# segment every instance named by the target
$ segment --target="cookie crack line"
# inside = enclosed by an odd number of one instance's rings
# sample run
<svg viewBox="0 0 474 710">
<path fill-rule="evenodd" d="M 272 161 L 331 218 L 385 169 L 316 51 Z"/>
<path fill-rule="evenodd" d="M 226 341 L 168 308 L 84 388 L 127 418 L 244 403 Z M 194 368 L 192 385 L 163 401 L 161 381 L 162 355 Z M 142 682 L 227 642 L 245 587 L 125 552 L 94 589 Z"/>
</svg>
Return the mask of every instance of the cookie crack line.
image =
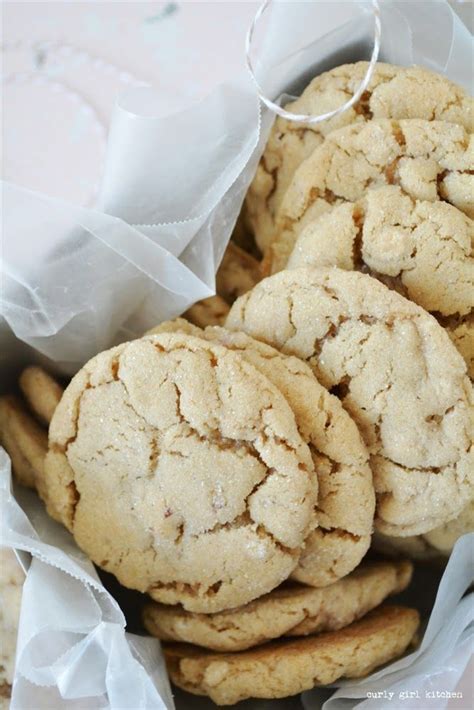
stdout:
<svg viewBox="0 0 474 710">
<path fill-rule="evenodd" d="M 327 340 L 338 338 L 340 327 L 347 323 L 358 323 L 361 321 L 369 327 L 376 325 L 381 325 L 389 329 L 393 327 L 394 323 L 404 321 L 410 322 L 417 327 L 418 316 L 416 314 L 408 315 L 394 311 L 389 319 L 385 320 L 379 317 L 373 316 L 359 316 L 358 317 L 352 316 L 340 315 L 337 323 L 331 323 L 325 335 L 320 338 L 315 339 L 312 353 L 307 356 L 304 361 L 309 363 L 314 358 L 318 356 Z M 335 298 L 335 293 L 324 284 L 317 284 L 331 299 L 341 302 L 339 297 Z M 425 370 L 427 370 L 426 352 L 422 351 L 422 354 L 425 365 Z M 292 336 L 285 339 L 283 347 L 288 347 L 288 342 Z M 462 400 L 457 400 L 454 404 L 458 403 Z M 244 322 L 244 314 L 241 321 Z M 363 345 L 365 342 L 359 344 Z"/>
<path fill-rule="evenodd" d="M 274 270 L 273 259 L 279 265 L 278 249 L 282 249 L 286 252 L 284 236 L 290 232 L 291 242 L 295 241 L 297 234 L 291 234 L 301 222 L 316 200 L 321 199 L 331 204 L 336 201 L 348 201 L 343 195 L 328 189 L 327 181 L 337 155 L 342 153 L 348 158 L 353 158 L 352 154 L 342 143 L 335 143 L 331 152 L 328 156 L 330 164 L 321 180 L 322 184 L 309 189 L 297 216 L 287 215 L 284 205 L 277 215 L 277 233 L 270 246 L 273 257 L 269 257 L 270 270 Z M 412 197 L 402 184 L 403 181 L 397 170 L 399 161 L 404 158 L 410 159 L 429 158 L 431 155 L 420 154 L 406 155 L 407 138 L 403 128 L 397 120 L 384 119 L 389 122 L 391 135 L 401 149 L 401 154 L 396 156 L 391 163 L 383 168 L 381 164 L 359 149 L 355 151 L 355 155 L 362 155 L 370 166 L 377 169 L 384 177 L 387 184 L 397 184 L 405 196 Z M 439 169 L 435 183 L 438 200 L 445 202 L 450 202 L 444 188 L 444 181 L 449 174 L 464 175 L 473 172 L 468 169 L 445 169 L 438 160 Z M 370 176 L 360 188 L 360 192 L 364 193 L 369 187 L 379 182 L 379 178 Z M 465 139 L 453 139 L 454 145 L 466 152 L 468 139 L 467 134 Z M 324 143 L 319 147 L 324 150 Z"/>
<path fill-rule="evenodd" d="M 361 535 L 353 533 L 343 528 L 339 527 L 334 527 L 332 528 L 320 526 L 316 529 L 321 532 L 323 536 L 330 535 L 341 538 L 346 539 L 350 539 L 355 542 L 359 542 L 366 535 Z M 369 535 L 371 534 L 367 533 Z"/>
<path fill-rule="evenodd" d="M 322 457 L 330 469 L 331 477 L 341 470 L 341 462 L 337 461 L 326 453 L 323 453 L 311 439 L 308 443 L 313 459 L 315 467 L 317 473 Z M 222 331 L 218 329 L 209 328 L 204 331 L 204 335 L 215 335 L 221 333 L 221 339 L 216 340 L 221 344 L 224 344 L 234 351 L 245 354 L 249 349 L 248 342 L 237 344 L 234 342 L 229 343 L 222 335 Z M 326 527 L 338 527 L 331 525 L 333 513 L 320 506 L 325 501 L 327 501 L 330 497 L 338 495 L 338 491 L 334 490 L 328 493 L 323 499 L 315 503 L 316 521 L 319 515 L 324 515 L 327 522 Z M 262 359 L 268 362 L 280 359 L 290 361 L 292 356 L 286 356 L 271 348 L 268 351 L 262 343 L 262 348 L 255 350 Z M 330 412 L 325 412 L 323 404 L 325 391 L 320 385 L 317 402 L 315 409 L 326 415 L 325 419 L 330 421 Z M 307 372 L 299 370 L 291 373 L 296 376 L 305 375 L 315 379 L 313 374 L 309 369 Z M 352 461 L 352 465 L 358 467 L 361 461 Z M 326 421 L 326 427 L 331 423 Z M 359 539 L 358 535 L 354 536 Z"/>
<path fill-rule="evenodd" d="M 244 500 L 244 511 L 236 515 L 232 520 L 225 523 L 217 523 L 211 528 L 204 530 L 198 534 L 191 534 L 190 537 L 199 537 L 202 535 L 212 534 L 221 529 L 229 529 L 234 526 L 235 522 L 245 514 L 248 514 L 250 525 L 259 525 L 252 518 L 249 509 L 249 500 L 254 493 L 265 483 L 272 472 L 264 462 L 256 448 L 248 442 L 240 440 L 229 440 L 233 444 L 230 446 L 220 446 L 225 439 L 218 431 L 214 430 L 211 438 L 201 435 L 190 423 L 184 416 L 181 407 L 181 391 L 176 383 L 172 382 L 177 395 L 177 409 L 176 413 L 179 418 L 181 423 L 186 425 L 190 431 L 190 435 L 196 436 L 198 440 L 209 442 L 213 445 L 218 445 L 219 450 L 224 451 L 230 448 L 234 449 L 240 447 L 244 448 L 246 452 L 259 461 L 266 470 L 266 474 L 263 479 L 256 484 Z M 262 525 L 261 526 L 265 533 L 274 543 L 277 547 L 283 551 L 287 551 L 291 549 L 286 547 L 281 543 Z M 174 544 L 179 543 L 183 537 L 185 532 L 185 526 L 182 522 L 180 534 Z M 125 384 L 120 380 L 125 390 L 130 402 L 130 394 Z M 146 419 L 137 413 L 147 424 Z M 263 408 L 260 413 L 260 417 L 262 417 Z M 129 402 L 135 412 L 137 411 Z"/>
<path fill-rule="evenodd" d="M 431 474 L 441 474 L 442 476 L 444 470 L 452 466 L 456 466 L 459 461 L 461 457 L 458 458 L 458 459 L 442 466 L 438 467 L 410 467 L 403 464 L 403 469 L 409 472 Z M 398 467 L 402 467 L 402 464 L 392 459 L 381 453 L 378 453 L 373 455 L 374 457 L 381 459 Z M 463 450 L 463 453 L 468 454 L 471 448 L 466 448 L 468 449 Z M 387 495 L 391 495 L 391 493 L 387 492 Z"/>
<path fill-rule="evenodd" d="M 249 508 L 249 501 L 261 485 L 265 483 L 274 471 L 262 459 L 258 451 L 246 441 L 232 440 L 232 448 L 245 447 L 245 451 L 249 453 L 261 463 L 265 472 L 264 478 L 255 485 L 245 499 L 244 505 L 248 520 L 243 519 L 242 514 L 237 514 L 233 520 L 202 532 L 204 534 L 215 532 L 222 527 L 231 528 L 239 517 L 244 524 L 255 526 L 255 531 L 259 537 L 264 537 L 271 541 L 274 547 L 288 555 L 295 557 L 297 551 L 280 542 L 265 526 L 252 519 Z M 76 440 L 80 430 L 79 424 L 81 404 L 87 390 L 110 385 L 112 381 L 119 382 L 124 391 L 126 398 L 125 404 L 132 410 L 143 428 L 150 427 L 147 417 L 138 412 L 135 407 L 126 383 L 120 374 L 122 358 L 118 357 L 114 361 L 111 369 L 113 380 L 108 380 L 107 376 L 92 386 L 89 379 L 87 385 L 76 402 L 75 415 L 75 436 L 70 440 L 65 448 L 66 456 L 70 445 Z M 181 403 L 181 390 L 174 381 L 173 383 L 176 393 L 177 416 L 180 422 L 186 425 L 191 434 L 201 439 L 201 434 L 193 427 L 183 414 Z M 155 436 L 152 442 L 148 471 L 149 475 L 156 469 L 154 465 L 159 455 L 159 442 Z M 80 499 L 80 493 L 75 480 L 70 485 L 74 508 L 72 516 L 71 527 L 74 528 L 75 509 Z M 211 443 L 226 451 L 229 447 L 227 442 L 222 446 L 223 437 L 220 431 L 209 431 Z M 179 544 L 185 533 L 184 523 L 180 529 L 175 543 Z M 285 445 L 291 451 L 295 450 L 285 441 L 281 440 L 280 443 Z M 150 551 L 156 556 L 155 545 L 151 542 Z M 260 420 L 263 420 L 263 407 L 259 414 Z M 184 352 L 187 348 L 181 348 Z M 256 438 L 258 432 L 254 432 Z"/>
</svg>

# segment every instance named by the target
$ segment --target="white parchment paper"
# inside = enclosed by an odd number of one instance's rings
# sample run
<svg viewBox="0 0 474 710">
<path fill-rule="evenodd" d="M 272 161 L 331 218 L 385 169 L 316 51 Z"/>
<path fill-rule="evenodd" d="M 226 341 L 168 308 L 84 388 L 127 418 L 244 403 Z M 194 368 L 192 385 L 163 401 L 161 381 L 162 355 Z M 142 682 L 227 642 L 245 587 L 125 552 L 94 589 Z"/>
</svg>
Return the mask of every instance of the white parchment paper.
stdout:
<svg viewBox="0 0 474 710">
<path fill-rule="evenodd" d="M 214 293 L 214 274 L 230 235 L 273 118 L 261 110 L 250 78 L 244 75 L 216 89 L 208 98 L 174 115 L 163 115 L 161 97 L 148 88 L 135 89 L 119 99 L 111 127 L 105 174 L 97 209 L 85 209 L 9 184 L 3 184 L 3 236 L 0 376 L 2 389 L 12 388 L 12 374 L 25 362 L 44 360 L 59 371 L 71 374 L 95 353 L 125 339 L 135 337 L 162 319 L 177 316 L 193 302 Z M 33 558 L 24 588 L 12 709 L 39 708 L 173 708 L 173 703 L 158 641 L 125 633 L 124 613 L 101 583 L 93 567 L 65 530 L 48 518 L 35 495 L 25 490 L 11 493 L 8 456 L 0 452 L 1 544 L 29 552 Z M 267 21 L 257 52 L 256 66 L 259 82 L 273 99 L 284 92 L 296 94 L 311 76 L 343 62 L 369 58 L 374 27 L 369 3 L 277 2 Z M 329 710 L 348 709 L 364 698 L 363 708 L 389 708 L 391 700 L 369 700 L 366 693 L 380 688 L 395 693 L 413 688 L 453 689 L 466 664 L 469 653 L 472 599 L 460 600 L 472 577 L 472 538 L 459 541 L 444 577 L 421 649 L 360 683 L 345 683 L 325 705 Z M 403 64 L 421 63 L 470 88 L 471 37 L 444 0 L 394 2 L 382 1 L 382 61 Z M 314 690 L 298 700 L 246 703 L 245 708 L 322 708 L 322 695 Z M 194 701 L 180 699 L 179 707 L 188 709 Z M 214 706 L 205 699 L 196 701 L 202 709 Z M 441 710 L 446 702 L 438 699 L 436 709 Z"/>
<path fill-rule="evenodd" d="M 10 461 L 4 450 L 0 447 L 0 537 L 2 544 L 31 554 L 33 558 L 24 585 L 17 650 L 17 667 L 11 708 L 75 707 L 72 701 L 77 700 L 77 708 L 155 708 L 159 710 L 174 707 L 159 645 L 155 640 L 124 633 L 125 618 L 117 603 L 102 585 L 91 562 L 76 546 L 71 535 L 61 526 L 50 519 L 34 494 L 29 491 L 19 492 L 22 508 L 12 495 Z"/>
</svg>

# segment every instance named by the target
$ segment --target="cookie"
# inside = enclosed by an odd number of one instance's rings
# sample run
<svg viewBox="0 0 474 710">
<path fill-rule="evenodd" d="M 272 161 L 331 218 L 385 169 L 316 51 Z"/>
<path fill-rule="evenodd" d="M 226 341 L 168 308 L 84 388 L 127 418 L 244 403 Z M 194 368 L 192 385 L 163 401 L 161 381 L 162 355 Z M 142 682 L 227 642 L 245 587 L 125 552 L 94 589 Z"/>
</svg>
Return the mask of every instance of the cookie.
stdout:
<svg viewBox="0 0 474 710">
<path fill-rule="evenodd" d="M 191 335 L 197 337 L 202 337 L 204 330 L 201 328 L 192 324 L 184 318 L 177 318 L 171 321 L 165 321 L 145 332 L 145 336 L 167 333 L 179 333 Z"/>
<path fill-rule="evenodd" d="M 182 603 L 187 610 L 209 613 L 242 605 L 270 591 L 286 579 L 297 565 L 303 543 L 315 524 L 314 468 L 308 447 L 299 435 L 292 411 L 281 393 L 238 354 L 190 335 L 160 334 L 127 343 L 96 356 L 73 378 L 54 414 L 49 431 L 49 449 L 45 464 L 45 497 L 49 510 L 69 528 L 79 546 L 98 566 L 114 574 L 123 585 L 149 594 L 152 598 L 169 604 Z"/>
<path fill-rule="evenodd" d="M 370 274 L 440 318 L 440 322 L 446 326 L 454 342 L 457 328 L 465 325 L 473 348 L 467 348 L 468 366 L 474 359 L 473 327 L 471 319 L 474 306 L 474 222 L 455 207 L 443 202 L 430 202 L 413 199 L 396 186 L 388 186 L 375 190 L 369 190 L 361 201 L 337 206 L 309 224 L 302 230 L 288 262 L 288 269 L 303 266 L 337 266 L 344 269 L 362 271 Z"/>
<path fill-rule="evenodd" d="M 379 562 L 364 565 L 342 579 L 322 589 L 316 589 L 301 585 L 288 585 L 279 588 L 243 607 L 218 614 L 192 614 L 180 608 L 151 603 L 146 605 L 143 614 L 143 622 L 148 632 L 161 640 L 187 642 L 218 651 L 230 652 L 244 650 L 282 636 L 301 636 L 345 627 L 377 606 L 389 595 L 399 593 L 407 587 L 411 579 L 412 565 L 407 562 Z"/>
<path fill-rule="evenodd" d="M 308 366 L 297 358 L 283 355 L 273 348 L 242 333 L 235 333 L 219 327 L 209 327 L 200 332 L 193 326 L 183 324 L 182 318 L 159 326 L 160 331 L 176 332 L 181 330 L 218 343 L 240 354 L 282 393 L 293 411 L 300 434 L 309 447 L 317 476 L 315 483 L 315 496 L 319 492 L 316 518 L 318 525 L 307 539 L 298 565 L 292 574 L 293 579 L 318 587 L 330 584 L 349 573 L 358 565 L 370 546 L 375 504 L 372 476 L 368 463 L 368 455 L 356 426 L 337 398 L 332 396 L 319 383 Z"/>
<path fill-rule="evenodd" d="M 449 556 L 457 540 L 463 535 L 474 531 L 474 501 L 471 501 L 461 512 L 458 517 L 438 527 L 423 535 L 404 538 L 392 538 L 378 534 L 374 545 L 375 549 L 388 553 L 406 554 L 415 559 L 428 559 L 441 556 Z"/>
<path fill-rule="evenodd" d="M 259 263 L 256 259 L 231 241 L 230 240 L 227 247 L 216 275 L 216 292 L 230 304 L 238 297 L 251 289 L 261 279 Z"/>
<path fill-rule="evenodd" d="M 23 584 L 25 576 L 13 551 L 8 548 L 0 548 L 0 636 L 1 640 L 0 649 L 0 701 L 5 700 L 4 707 L 9 707 L 8 699 L 10 698 L 14 674 L 16 647 Z"/>
<path fill-rule="evenodd" d="M 9 454 L 15 476 L 22 485 L 33 488 L 38 486 L 38 476 L 41 477 L 47 448 L 47 433 L 38 424 L 28 412 L 19 398 L 11 395 L 0 396 L 0 443 Z"/>
<path fill-rule="evenodd" d="M 310 222 L 341 201 L 357 201 L 371 188 L 392 184 L 399 185 L 403 191 L 415 199 L 433 202 L 444 199 L 470 216 L 474 216 L 474 178 L 471 173 L 474 166 L 474 140 L 462 126 L 452 123 L 414 119 L 397 121 L 382 119 L 351 125 L 332 132 L 320 146 L 303 162 L 295 173 L 282 201 L 276 220 L 277 228 L 275 238 L 267 252 L 265 261 L 267 272 L 275 273 L 285 267 L 301 230 Z"/>
<path fill-rule="evenodd" d="M 281 205 L 283 197 L 298 167 L 324 139 L 331 131 L 356 122 L 365 122 L 371 119 L 411 119 L 440 120 L 460 124 L 472 133 L 474 119 L 473 102 L 466 92 L 443 76 L 435 74 L 421 67 L 404 68 L 378 62 L 375 68 L 369 85 L 357 104 L 337 117 L 315 124 L 296 123 L 277 117 L 264 152 L 246 198 L 246 217 L 252 227 L 258 244 L 264 252 L 269 245 L 275 232 L 275 217 Z M 310 115 L 317 115 L 336 109 L 350 99 L 357 90 L 367 71 L 368 62 L 358 62 L 337 67 L 313 79 L 299 98 L 286 106 L 288 111 Z"/>
<path fill-rule="evenodd" d="M 273 699 L 295 695 L 319 685 L 328 685 L 341 678 L 358 678 L 368 675 L 373 669 L 402 655 L 414 637 L 419 624 L 418 611 L 392 605 L 372 612 L 362 619 L 342 629 L 295 640 L 282 640 L 266 644 L 251 650 L 230 654 L 214 653 L 186 644 L 164 644 L 164 650 L 168 671 L 174 684 L 194 694 L 209 696 L 217 705 L 229 705 L 250 697 Z"/>
<path fill-rule="evenodd" d="M 199 327 L 205 327 L 208 325 L 222 325 L 229 311 L 229 305 L 220 295 L 216 295 L 200 301 L 191 306 L 185 313 L 184 317 L 192 323 Z"/>
<path fill-rule="evenodd" d="M 29 366 L 21 374 L 19 380 L 19 386 L 29 406 L 38 418 L 44 423 L 49 424 L 55 409 L 60 400 L 63 393 L 63 388 L 44 370 L 40 367 L 36 366 Z"/>
<path fill-rule="evenodd" d="M 474 315 L 471 311 L 470 315 L 459 317 L 460 316 L 443 317 L 438 315 L 438 320 L 446 329 L 452 341 L 463 357 L 467 365 L 469 375 L 474 381 Z"/>
<path fill-rule="evenodd" d="M 302 268 L 282 272 L 264 280 L 234 304 L 227 320 L 227 328 L 241 330 L 307 362 L 321 383 L 337 394 L 358 425 L 370 453 L 377 499 L 376 528 L 390 536 L 406 536 L 424 533 L 456 517 L 472 497 L 474 472 L 472 422 L 473 415 L 472 386 L 466 375 L 465 364 L 444 330 L 427 312 L 366 274 L 334 268 Z"/>
<path fill-rule="evenodd" d="M 449 555 L 457 540 L 463 535 L 474 531 L 474 500 L 472 500 L 461 512 L 457 518 L 447 523 L 432 530 L 424 535 L 425 540 L 433 547 L 443 554 Z"/>
</svg>

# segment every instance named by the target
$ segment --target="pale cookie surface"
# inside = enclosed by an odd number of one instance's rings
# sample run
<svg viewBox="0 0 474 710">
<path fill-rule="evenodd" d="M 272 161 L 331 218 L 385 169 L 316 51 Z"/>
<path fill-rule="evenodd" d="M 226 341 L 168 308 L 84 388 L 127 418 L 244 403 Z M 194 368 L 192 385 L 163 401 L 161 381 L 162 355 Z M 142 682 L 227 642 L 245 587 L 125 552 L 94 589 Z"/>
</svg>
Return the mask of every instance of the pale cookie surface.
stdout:
<svg viewBox="0 0 474 710">
<path fill-rule="evenodd" d="M 259 263 L 255 258 L 231 241 L 230 240 L 227 247 L 216 275 L 216 289 L 218 294 L 228 302 L 231 303 L 238 297 L 251 289 L 261 279 L 260 272 Z"/>
<path fill-rule="evenodd" d="M 15 658 L 23 583 L 25 576 L 12 549 L 0 548 L 0 555 L 0 686 L 0 701 L 5 700 L 4 707 L 8 707 L 7 700 L 10 696 L 14 674 Z"/>
<path fill-rule="evenodd" d="M 275 216 L 278 211 L 285 193 L 297 168 L 313 151 L 331 131 L 353 123 L 383 118 L 402 119 L 418 118 L 428 120 L 441 120 L 459 124 L 472 132 L 474 119 L 473 102 L 464 90 L 443 77 L 420 67 L 403 68 L 378 62 L 375 68 L 369 86 L 357 104 L 339 116 L 316 124 L 302 124 L 277 117 L 246 199 L 247 218 L 252 226 L 259 246 L 264 251 L 271 241 L 275 230 Z M 315 78 L 297 100 L 287 105 L 289 112 L 317 115 L 336 109 L 348 101 L 357 90 L 367 71 L 368 62 L 358 62 L 337 67 Z"/>
<path fill-rule="evenodd" d="M 317 476 L 314 481 L 315 496 L 319 492 L 316 515 L 317 528 L 308 536 L 298 565 L 292 575 L 293 579 L 318 587 L 330 584 L 352 571 L 359 563 L 369 548 L 373 524 L 375 501 L 372 474 L 368 464 L 368 454 L 356 426 L 337 398 L 333 396 L 317 381 L 309 367 L 298 358 L 283 355 L 273 348 L 250 337 L 244 333 L 237 333 L 218 327 L 209 327 L 200 332 L 180 319 L 160 325 L 158 329 L 173 332 L 181 330 L 221 344 L 231 350 L 238 352 L 254 367 L 281 391 L 293 411 L 300 434 L 309 447 Z"/>
<path fill-rule="evenodd" d="M 180 608 L 151 603 L 145 607 L 143 618 L 146 629 L 161 640 L 193 643 L 213 650 L 233 652 L 250 648 L 281 636 L 298 636 L 342 628 L 346 626 L 380 604 L 388 595 L 398 593 L 408 586 L 412 573 L 412 565 L 408 562 L 381 562 L 363 565 L 346 577 L 323 589 L 316 589 L 300 585 L 283 586 L 243 607 L 218 614 L 193 614 Z"/>
<path fill-rule="evenodd" d="M 182 333 L 197 337 L 202 337 L 203 332 L 204 332 L 202 328 L 191 323 L 184 318 L 179 317 L 170 321 L 164 321 L 146 332 L 145 335 L 154 335 L 166 333 Z"/>
<path fill-rule="evenodd" d="M 474 305 L 474 221 L 448 203 L 415 200 L 395 186 L 387 186 L 374 190 L 369 190 L 364 199 L 356 203 L 346 203 L 335 207 L 309 224 L 302 230 L 288 262 L 288 268 L 307 266 L 336 266 L 349 270 L 358 270 L 368 273 L 440 318 L 454 341 L 457 330 L 464 324 L 471 339 L 473 326 L 470 320 Z M 474 344 L 466 359 L 469 366 L 474 357 Z M 446 325 L 442 319 L 451 316 Z M 449 320 L 455 320 L 455 324 L 450 327 Z"/>
<path fill-rule="evenodd" d="M 291 574 L 300 556 L 302 544 L 314 525 L 313 467 L 310 452 L 298 433 L 293 413 L 279 391 L 236 353 L 186 334 L 162 334 L 127 343 L 94 357 L 73 379 L 57 408 L 50 427 L 50 448 L 46 461 L 46 498 L 49 510 L 71 530 L 78 544 L 97 565 L 113 573 L 123 585 L 149 593 L 154 599 L 171 604 L 180 602 L 189 610 L 208 613 L 241 605 L 276 587 Z"/>
<path fill-rule="evenodd" d="M 444 330 L 427 312 L 367 275 L 335 268 L 304 268 L 282 272 L 261 282 L 249 293 L 236 301 L 228 317 L 227 327 L 247 333 L 308 362 L 321 383 L 337 394 L 358 425 L 370 453 L 377 499 L 376 527 L 386 534 L 400 536 L 424 533 L 456 517 L 472 497 L 474 470 L 472 441 L 472 386 L 466 374 L 465 364 Z"/>
<path fill-rule="evenodd" d="M 462 317 L 456 317 L 438 318 L 446 329 L 452 341 L 465 360 L 467 365 L 470 377 L 474 380 L 474 315 L 471 311 L 470 315 Z"/>
<path fill-rule="evenodd" d="M 474 167 L 474 139 L 461 125 L 444 122 L 413 119 L 396 121 L 382 119 L 351 125 L 333 132 L 325 140 L 298 168 L 284 196 L 277 218 L 277 233 L 266 257 L 266 269 L 274 273 L 285 267 L 297 238 L 305 226 L 330 208 L 331 204 L 360 199 L 368 189 L 389 184 L 399 185 L 404 192 L 416 199 L 430 201 L 446 200 L 470 216 L 474 216 L 474 178 L 471 173 Z"/>
<path fill-rule="evenodd" d="M 388 552 L 406 554 L 415 559 L 429 559 L 440 555 L 449 556 L 457 540 L 463 535 L 474 532 L 474 501 L 471 501 L 461 512 L 458 517 L 423 535 L 404 538 L 393 538 L 378 534 L 374 547 L 383 552 Z"/>
<path fill-rule="evenodd" d="M 402 655 L 411 641 L 419 625 L 419 614 L 413 609 L 391 606 L 373 611 L 363 619 L 343 629 L 295 640 L 283 640 L 263 645 L 255 649 L 233 654 L 211 653 L 186 644 L 164 645 L 165 657 L 172 681 L 181 688 L 198 695 L 208 695 L 217 705 L 230 705 L 246 698 L 280 698 L 294 695 L 319 685 L 328 685 L 343 677 L 356 678 L 368 675 L 374 668 Z"/>
</svg>

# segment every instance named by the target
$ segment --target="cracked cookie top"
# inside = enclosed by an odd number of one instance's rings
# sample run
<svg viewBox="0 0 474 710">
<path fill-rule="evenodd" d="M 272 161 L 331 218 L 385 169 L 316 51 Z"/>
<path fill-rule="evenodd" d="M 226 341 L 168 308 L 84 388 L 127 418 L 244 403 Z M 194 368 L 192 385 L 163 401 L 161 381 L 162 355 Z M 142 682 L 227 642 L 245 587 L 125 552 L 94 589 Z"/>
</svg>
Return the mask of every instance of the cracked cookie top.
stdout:
<svg viewBox="0 0 474 710">
<path fill-rule="evenodd" d="M 304 266 L 336 266 L 349 270 L 359 270 L 370 274 L 434 314 L 447 329 L 453 341 L 457 330 L 463 322 L 474 331 L 471 320 L 474 303 L 474 222 L 455 207 L 443 202 L 430 202 L 413 199 L 396 186 L 387 186 L 374 190 L 369 190 L 363 199 L 355 203 L 346 203 L 335 207 L 309 224 L 302 230 L 288 262 L 288 269 Z M 470 370 L 474 361 L 474 342 L 466 360 Z"/>
<path fill-rule="evenodd" d="M 292 411 L 281 393 L 241 356 L 214 343 L 183 334 L 161 334 L 128 343 L 94 357 L 73 379 L 56 410 L 50 428 L 49 452 L 46 461 L 45 495 L 49 506 L 72 532 L 78 544 L 97 565 L 113 573 L 123 585 L 148 593 L 155 599 L 205 613 L 239 606 L 269 591 L 289 576 L 297 563 L 303 542 L 314 525 L 314 469 L 309 450 L 299 434 Z"/>
<path fill-rule="evenodd" d="M 158 325 L 156 332 L 169 332 L 184 331 L 220 344 L 238 353 L 279 389 L 293 410 L 300 435 L 309 447 L 317 476 L 314 481 L 316 494 L 319 488 L 316 516 L 318 525 L 307 538 L 298 564 L 291 577 L 317 587 L 331 584 L 347 574 L 357 566 L 370 546 L 375 504 L 372 476 L 368 463 L 368 454 L 357 427 L 337 398 L 333 396 L 318 382 L 309 366 L 294 356 L 283 355 L 273 348 L 243 333 L 233 332 L 220 327 L 208 327 L 203 332 L 181 319 Z"/>
<path fill-rule="evenodd" d="M 473 101 L 462 88 L 449 81 L 446 77 L 435 74 L 421 67 L 399 67 L 379 62 L 375 67 L 369 86 L 357 104 L 346 111 L 341 115 L 317 124 L 304 124 L 290 121 L 277 117 L 246 199 L 246 213 L 255 234 L 256 241 L 262 251 L 266 249 L 273 238 L 275 227 L 274 218 L 280 207 L 284 195 L 296 170 L 331 131 L 353 123 L 382 118 L 440 120 L 459 124 L 472 132 L 474 118 Z M 334 110 L 349 100 L 358 88 L 367 70 L 368 62 L 358 62 L 337 67 L 315 78 L 296 101 L 287 104 L 286 109 L 294 112 L 315 115 Z"/>
<path fill-rule="evenodd" d="M 421 308 L 367 275 L 333 268 L 302 268 L 282 272 L 261 282 L 249 293 L 238 299 L 230 311 L 226 326 L 231 329 L 242 330 L 288 353 L 297 355 L 310 365 L 321 382 L 337 395 L 356 422 L 369 449 L 377 498 L 376 527 L 386 534 L 404 536 L 426 532 L 456 517 L 472 496 L 474 471 L 472 419 L 473 415 L 472 392 L 465 365 L 443 328 Z"/>
<path fill-rule="evenodd" d="M 394 183 L 413 198 L 432 202 L 442 200 L 449 202 L 470 216 L 474 216 L 474 179 L 472 172 L 474 165 L 474 140 L 461 125 L 439 121 L 428 121 L 415 119 L 398 121 L 381 119 L 351 125 L 332 132 L 321 145 L 298 167 L 286 192 L 276 219 L 277 227 L 275 238 L 266 255 L 266 270 L 274 273 L 285 267 L 297 238 L 305 226 L 338 202 L 359 200 L 368 189 Z"/>
</svg>

